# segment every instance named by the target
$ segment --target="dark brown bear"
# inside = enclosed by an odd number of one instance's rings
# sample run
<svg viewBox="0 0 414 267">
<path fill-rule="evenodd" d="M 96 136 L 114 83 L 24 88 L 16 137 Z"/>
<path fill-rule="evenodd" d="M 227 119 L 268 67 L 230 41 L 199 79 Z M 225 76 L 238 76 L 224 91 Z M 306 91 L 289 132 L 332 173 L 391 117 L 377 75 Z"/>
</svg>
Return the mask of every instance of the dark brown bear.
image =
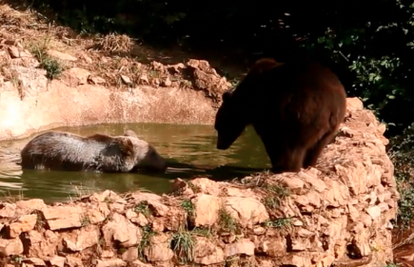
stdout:
<svg viewBox="0 0 414 267">
<path fill-rule="evenodd" d="M 343 122 L 346 110 L 346 93 L 343 86 L 336 75 L 327 68 L 313 61 L 307 57 L 296 57 L 284 63 L 279 63 L 272 59 L 266 58 L 257 61 L 245 77 L 237 87 L 226 92 L 222 96 L 223 102 L 216 115 L 215 128 L 218 132 L 217 149 L 226 150 L 239 137 L 247 125 L 251 124 L 263 142 L 272 164 L 273 173 L 290 172 L 297 172 L 301 169 L 316 165 L 317 160 L 324 147 L 333 140 L 341 122 Z"/>
<path fill-rule="evenodd" d="M 52 131 L 41 134 L 32 139 L 21 151 L 21 166 L 25 169 L 41 169 L 71 171 L 117 172 L 129 172 L 134 170 L 143 169 L 153 170 L 162 172 L 166 170 L 166 163 L 164 158 L 160 156 L 154 148 L 145 141 L 139 139 L 133 131 L 128 130 L 121 136 L 110 136 L 102 134 L 96 134 L 85 137 L 69 133 L 56 131 Z"/>
</svg>

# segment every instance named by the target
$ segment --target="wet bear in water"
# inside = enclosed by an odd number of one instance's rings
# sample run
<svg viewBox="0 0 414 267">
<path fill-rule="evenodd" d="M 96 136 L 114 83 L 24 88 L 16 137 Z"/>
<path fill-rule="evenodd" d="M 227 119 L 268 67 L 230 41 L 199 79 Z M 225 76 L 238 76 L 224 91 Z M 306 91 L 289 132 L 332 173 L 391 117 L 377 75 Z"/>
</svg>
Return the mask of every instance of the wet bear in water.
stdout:
<svg viewBox="0 0 414 267">
<path fill-rule="evenodd" d="M 215 128 L 218 133 L 217 148 L 224 150 L 230 147 L 243 131 L 247 125 L 251 124 L 261 139 L 272 164 L 273 173 L 290 172 L 297 172 L 301 169 L 316 165 L 317 160 L 324 147 L 334 139 L 340 124 L 344 119 L 346 108 L 346 93 L 343 86 L 336 75 L 327 68 L 313 61 L 305 56 L 297 56 L 283 63 L 276 62 L 274 59 L 266 58 L 257 61 L 245 77 L 235 89 L 229 90 L 222 95 L 222 103 L 216 115 Z"/>
<path fill-rule="evenodd" d="M 130 172 L 140 169 L 164 172 L 167 168 L 165 159 L 148 143 L 138 138 L 134 131 L 128 130 L 122 136 L 110 136 L 102 134 L 96 134 L 85 137 L 69 133 L 56 131 L 52 131 L 41 134 L 32 139 L 21 151 L 21 165 L 23 169 L 41 169 L 71 171 L 117 172 Z"/>
</svg>

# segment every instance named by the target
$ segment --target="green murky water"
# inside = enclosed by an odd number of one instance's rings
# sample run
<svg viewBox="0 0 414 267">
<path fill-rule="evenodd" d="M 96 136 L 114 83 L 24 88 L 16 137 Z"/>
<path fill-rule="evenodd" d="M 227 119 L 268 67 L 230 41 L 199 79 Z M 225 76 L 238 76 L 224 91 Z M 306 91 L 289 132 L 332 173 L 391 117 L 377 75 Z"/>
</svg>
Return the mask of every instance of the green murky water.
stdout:
<svg viewBox="0 0 414 267">
<path fill-rule="evenodd" d="M 20 151 L 33 136 L 29 138 L 15 141 L 8 141 L 0 142 L 0 197 L 17 196 L 28 198 L 42 198 L 48 203 L 65 200 L 80 193 L 90 193 L 108 189 L 121 193 L 140 188 L 144 188 L 159 194 L 170 192 L 171 182 L 176 178 L 188 179 L 194 177 L 206 177 L 218 180 L 226 180 L 246 175 L 270 167 L 270 163 L 261 141 L 252 128 L 248 128 L 228 150 L 222 151 L 216 149 L 216 133 L 213 126 L 197 125 L 146 124 L 106 124 L 83 127 L 67 127 L 55 129 L 83 135 L 87 135 L 95 133 L 103 133 L 111 135 L 120 135 L 127 129 L 134 130 L 140 138 L 152 144 L 162 156 L 166 157 L 169 167 L 165 174 L 114 173 L 108 174 L 104 173 L 100 174 L 84 172 L 65 172 L 34 170 L 23 170 L 15 162 L 20 160 Z"/>
</svg>

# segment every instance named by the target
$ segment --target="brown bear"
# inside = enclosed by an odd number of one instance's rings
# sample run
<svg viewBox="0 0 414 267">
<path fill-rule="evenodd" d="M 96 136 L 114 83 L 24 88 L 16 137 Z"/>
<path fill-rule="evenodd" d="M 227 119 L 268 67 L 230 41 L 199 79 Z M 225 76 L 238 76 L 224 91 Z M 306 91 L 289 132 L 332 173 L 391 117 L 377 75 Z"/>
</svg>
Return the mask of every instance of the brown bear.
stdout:
<svg viewBox="0 0 414 267">
<path fill-rule="evenodd" d="M 297 56 L 281 64 L 270 58 L 264 58 L 257 61 L 237 87 L 224 93 L 222 97 L 222 103 L 216 115 L 215 128 L 218 134 L 217 149 L 225 150 L 230 147 L 243 131 L 247 125 L 251 124 L 261 139 L 272 164 L 273 173 L 290 172 L 299 172 L 302 167 L 306 168 L 316 165 L 317 160 L 324 147 L 333 140 L 341 122 L 343 122 L 346 110 L 346 91 L 336 75 L 327 68 L 305 56 Z"/>
<path fill-rule="evenodd" d="M 159 155 L 155 149 L 148 143 L 138 138 L 134 131 L 129 130 L 120 136 L 112 136 L 101 134 L 96 134 L 85 137 L 66 132 L 52 131 L 41 134 L 32 139 L 21 151 L 21 165 L 23 169 L 41 169 L 71 171 L 117 172 L 129 172 L 141 169 L 164 172 L 167 168 L 165 159 Z"/>
</svg>

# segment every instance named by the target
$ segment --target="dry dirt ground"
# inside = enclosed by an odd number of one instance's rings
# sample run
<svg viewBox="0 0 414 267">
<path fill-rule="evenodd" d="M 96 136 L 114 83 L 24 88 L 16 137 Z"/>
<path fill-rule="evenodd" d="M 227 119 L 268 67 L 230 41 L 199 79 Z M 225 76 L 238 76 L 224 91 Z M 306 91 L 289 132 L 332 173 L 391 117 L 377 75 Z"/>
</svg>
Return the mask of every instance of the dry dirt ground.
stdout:
<svg viewBox="0 0 414 267">
<path fill-rule="evenodd" d="M 163 84 L 166 78 L 171 78 L 167 83 L 184 88 L 193 87 L 183 75 L 170 71 L 169 75 L 162 73 L 164 66 L 185 64 L 190 59 L 202 60 L 195 55 L 191 55 L 176 48 L 169 50 L 155 50 L 136 39 L 133 39 L 126 35 L 110 34 L 103 36 L 95 36 L 83 37 L 67 27 L 53 25 L 31 11 L 18 11 L 3 3 L 0 7 L 0 22 L 2 26 L 0 32 L 0 39 L 3 45 L 17 45 L 33 54 L 38 58 L 44 56 L 60 59 L 64 70 L 75 66 L 89 71 L 95 75 L 104 78 L 106 86 L 118 88 L 126 88 L 146 83 L 156 86 Z M 220 73 L 222 71 L 236 79 L 243 75 L 243 67 L 234 64 L 224 63 L 223 59 L 210 60 L 211 65 Z M 80 60 L 73 60 L 58 53 L 63 52 Z M 2 67 L 6 66 L 9 62 L 3 58 Z"/>
<path fill-rule="evenodd" d="M 81 126 L 86 124 L 148 122 L 191 124 L 212 124 L 223 92 L 231 87 L 237 80 L 228 81 L 219 71 L 223 64 L 218 60 L 210 66 L 210 62 L 197 58 L 174 49 L 170 51 L 157 51 L 142 44 L 126 35 L 110 34 L 103 36 L 80 36 L 68 28 L 51 24 L 33 11 L 19 11 L 3 3 L 0 7 L 0 22 L 2 26 L 0 30 L 0 117 L 6 118 L 0 122 L 0 140 L 23 138 L 40 131 L 62 126 Z M 243 75 L 242 67 L 227 66 L 222 68 L 228 73 L 233 73 L 232 77 L 239 77 Z"/>
</svg>

